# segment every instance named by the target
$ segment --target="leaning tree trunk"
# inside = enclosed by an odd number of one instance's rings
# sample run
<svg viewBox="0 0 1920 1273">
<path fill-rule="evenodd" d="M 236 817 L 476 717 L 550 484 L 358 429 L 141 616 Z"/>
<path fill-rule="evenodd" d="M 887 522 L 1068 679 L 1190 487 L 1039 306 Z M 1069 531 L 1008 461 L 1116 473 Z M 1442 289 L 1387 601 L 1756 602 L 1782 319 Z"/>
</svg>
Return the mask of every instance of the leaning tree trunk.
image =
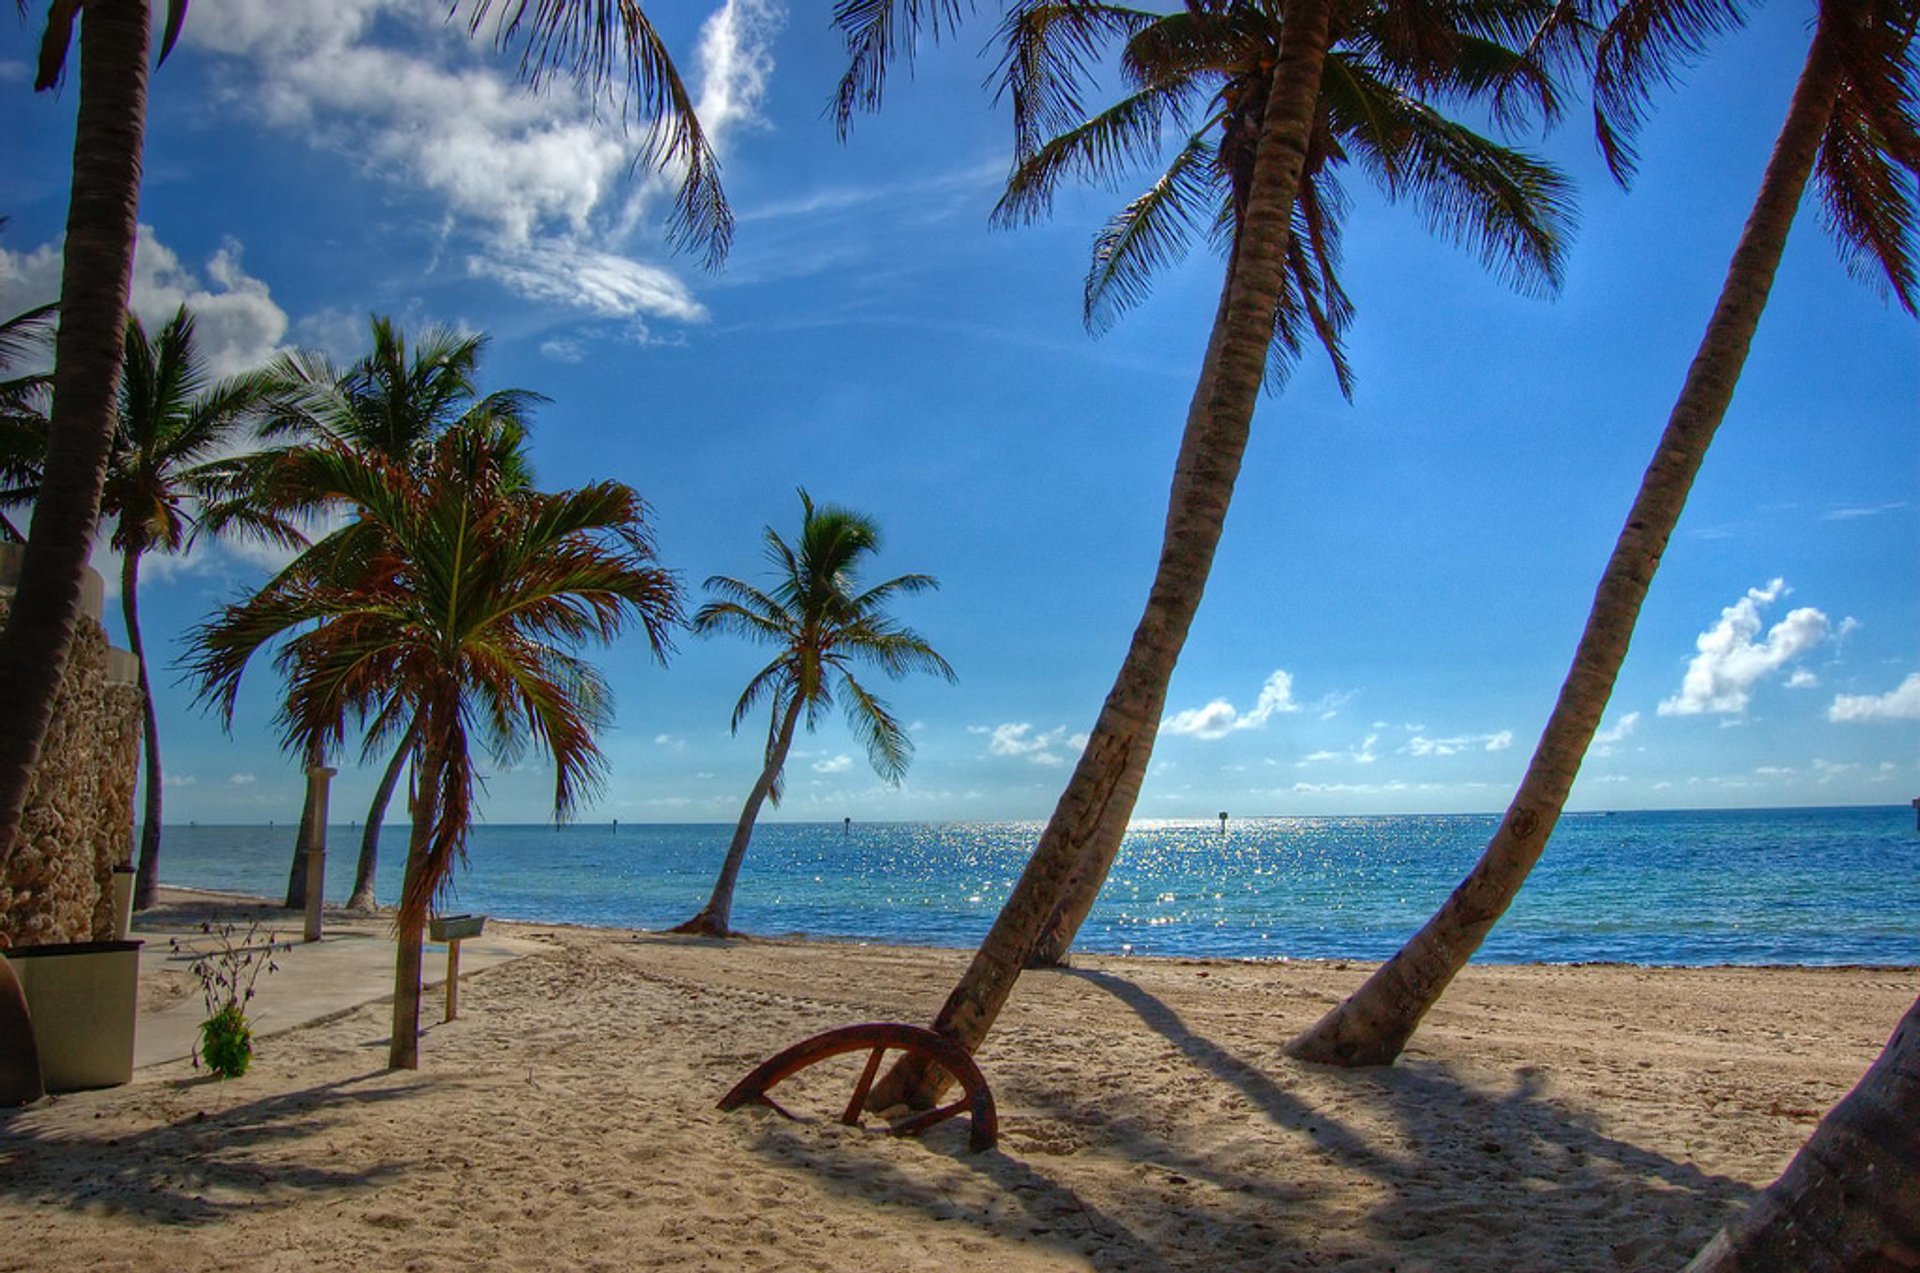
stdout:
<svg viewBox="0 0 1920 1273">
<path fill-rule="evenodd" d="M 719 875 L 708 902 L 695 917 L 669 930 L 678 933 L 724 936 L 730 935 L 730 913 L 736 883 L 760 808 L 773 789 L 789 752 L 801 708 L 797 693 L 788 709 L 762 771 L 744 804 Z"/>
<path fill-rule="evenodd" d="M 144 758 L 145 762 L 143 815 L 132 905 L 137 910 L 151 908 L 157 900 L 159 847 L 161 835 L 163 791 L 156 710 L 154 704 L 138 614 L 137 588 L 141 551 L 130 547 L 123 556 L 121 591 L 122 611 L 130 650 L 136 658 L 138 685 L 142 700 Z"/>
<path fill-rule="evenodd" d="M 437 747 L 425 747 L 417 771 L 408 851 L 399 910 L 395 918 L 396 950 L 394 1004 L 388 1063 L 389 1069 L 417 1069 L 419 1065 L 418 1044 L 424 934 L 427 922 L 427 907 L 412 901 L 428 895 L 423 879 L 429 868 L 431 845 L 441 810 L 440 788 L 445 759 Z"/>
<path fill-rule="evenodd" d="M 1920 1003 L 1917 999 L 1861 1082 L 1825 1117 L 1779 1179 L 1762 1192 L 1751 1207 L 1719 1233 L 1687 1267 L 1686 1273 L 1757 1273 L 1782 1269 L 1803 1273 L 1843 1273 L 1920 1268 Z"/>
<path fill-rule="evenodd" d="M 1149 761 L 1171 676 L 1202 595 L 1246 446 L 1263 378 L 1283 276 L 1291 222 L 1315 112 L 1329 32 L 1330 0 L 1294 0 L 1286 6 L 1282 43 L 1256 154 L 1250 194 L 1176 463 L 1160 560 L 1146 609 L 1101 715 L 1029 863 L 961 980 L 936 1018 L 934 1028 L 973 1051 L 983 1040 L 1045 928 L 1056 916 L 1075 878 L 1102 880 L 1116 855 Z M 950 1078 L 908 1055 L 876 1087 L 869 1106 L 931 1105 Z"/>
<path fill-rule="evenodd" d="M 89 0 L 80 15 L 80 84 L 71 190 L 63 257 L 61 304 L 46 462 L 11 614 L 0 641 L 0 809 L 0 873 L 11 856 L 79 616 L 82 581 L 98 516 L 112 434 L 125 338 L 127 301 L 136 233 L 146 106 L 150 21 L 149 0 Z"/>
<path fill-rule="evenodd" d="M 1296 1059 L 1352 1066 L 1389 1064 L 1397 1057 L 1423 1018 L 1510 904 L 1543 850 L 1609 700 L 1645 597 L 1711 441 L 1729 406 L 1833 106 L 1843 70 L 1828 50 L 1831 37 L 1823 17 L 1706 333 L 1603 576 L 1566 680 L 1518 791 L 1480 861 L 1421 930 L 1350 997 L 1286 1047 Z"/>
<path fill-rule="evenodd" d="M 302 812 L 299 820 L 283 906 L 288 909 L 304 910 L 307 878 L 306 846 L 311 842 L 309 834 L 310 824 L 319 816 L 314 794 L 313 783 L 305 783 Z M 305 753 L 303 770 L 321 766 L 325 761 L 324 749 L 316 742 Z"/>
<path fill-rule="evenodd" d="M 417 723 L 410 728 L 388 764 L 372 800 L 363 834 L 352 891 L 346 909 L 370 911 L 378 909 L 374 891 L 380 833 L 385 814 L 401 773 L 417 742 L 418 728 Z"/>
</svg>

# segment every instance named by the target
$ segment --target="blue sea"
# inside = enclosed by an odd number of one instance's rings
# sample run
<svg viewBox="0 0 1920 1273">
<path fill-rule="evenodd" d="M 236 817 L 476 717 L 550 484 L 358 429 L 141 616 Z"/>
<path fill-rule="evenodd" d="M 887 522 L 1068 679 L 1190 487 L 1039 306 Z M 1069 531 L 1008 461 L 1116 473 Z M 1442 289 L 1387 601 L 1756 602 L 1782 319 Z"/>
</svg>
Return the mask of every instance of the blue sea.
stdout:
<svg viewBox="0 0 1920 1273">
<path fill-rule="evenodd" d="M 1920 965 L 1920 835 L 1908 807 L 1566 814 L 1519 898 L 1478 955 L 1485 962 L 1703 964 Z M 1161 956 L 1381 959 L 1391 954 L 1432 912 L 1475 861 L 1498 822 L 1494 815 L 1238 819 L 1231 821 L 1144 821 L 1130 830 L 1103 895 L 1076 943 L 1079 950 Z M 750 933 L 968 948 L 981 939 L 1037 841 L 1039 822 L 817 824 L 766 822 L 757 827 L 735 898 L 734 925 Z M 592 823 L 563 826 L 478 825 L 446 908 L 518 919 L 658 930 L 686 919 L 706 900 L 732 826 Z M 162 882 L 278 897 L 284 890 L 295 827 L 168 826 L 162 843 Z M 360 830 L 330 828 L 326 896 L 343 901 L 350 887 Z M 407 835 L 396 823 L 383 830 L 378 899 L 393 902 Z"/>
</svg>

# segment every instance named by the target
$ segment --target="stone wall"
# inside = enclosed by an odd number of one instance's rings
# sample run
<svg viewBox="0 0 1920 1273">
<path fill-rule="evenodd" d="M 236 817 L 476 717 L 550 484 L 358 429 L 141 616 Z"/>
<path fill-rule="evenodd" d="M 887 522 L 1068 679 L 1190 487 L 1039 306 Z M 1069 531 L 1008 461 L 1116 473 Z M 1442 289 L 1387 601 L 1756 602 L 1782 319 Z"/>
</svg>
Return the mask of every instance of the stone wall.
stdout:
<svg viewBox="0 0 1920 1273">
<path fill-rule="evenodd" d="M 131 858 L 135 787 L 141 730 L 141 700 L 131 654 L 109 646 L 99 618 L 98 579 L 88 591 L 92 617 L 82 617 L 24 818 L 17 848 L 0 881 L 0 947 L 110 939 L 114 920 L 111 872 Z M 10 609 L 12 588 L 0 586 L 0 623 Z"/>
</svg>

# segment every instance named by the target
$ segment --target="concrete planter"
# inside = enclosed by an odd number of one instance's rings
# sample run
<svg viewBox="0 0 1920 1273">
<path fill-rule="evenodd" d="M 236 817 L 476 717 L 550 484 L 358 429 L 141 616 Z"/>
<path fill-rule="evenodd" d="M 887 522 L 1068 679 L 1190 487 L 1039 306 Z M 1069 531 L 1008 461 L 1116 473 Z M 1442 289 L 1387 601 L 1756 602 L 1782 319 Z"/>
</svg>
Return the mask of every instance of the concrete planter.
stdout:
<svg viewBox="0 0 1920 1273">
<path fill-rule="evenodd" d="M 45 945 L 8 950 L 4 953 L 25 996 L 46 1091 L 59 1092 L 119 1085 L 130 1081 L 133 1065 L 140 941 L 110 941 Z"/>
</svg>

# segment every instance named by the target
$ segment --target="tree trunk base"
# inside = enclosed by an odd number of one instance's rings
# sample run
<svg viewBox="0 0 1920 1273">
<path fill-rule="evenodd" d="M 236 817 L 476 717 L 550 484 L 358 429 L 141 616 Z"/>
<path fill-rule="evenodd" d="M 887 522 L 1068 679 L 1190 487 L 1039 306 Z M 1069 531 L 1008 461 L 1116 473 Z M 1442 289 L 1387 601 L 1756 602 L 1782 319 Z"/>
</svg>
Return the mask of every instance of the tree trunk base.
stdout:
<svg viewBox="0 0 1920 1273">
<path fill-rule="evenodd" d="M 347 900 L 344 909 L 350 912 L 356 912 L 370 914 L 377 914 L 381 909 L 377 903 L 372 891 L 362 893 L 356 893 Z"/>
<path fill-rule="evenodd" d="M 685 922 L 664 931 L 670 934 L 704 936 L 719 938 L 734 938 L 741 935 L 704 911 Z"/>
</svg>

